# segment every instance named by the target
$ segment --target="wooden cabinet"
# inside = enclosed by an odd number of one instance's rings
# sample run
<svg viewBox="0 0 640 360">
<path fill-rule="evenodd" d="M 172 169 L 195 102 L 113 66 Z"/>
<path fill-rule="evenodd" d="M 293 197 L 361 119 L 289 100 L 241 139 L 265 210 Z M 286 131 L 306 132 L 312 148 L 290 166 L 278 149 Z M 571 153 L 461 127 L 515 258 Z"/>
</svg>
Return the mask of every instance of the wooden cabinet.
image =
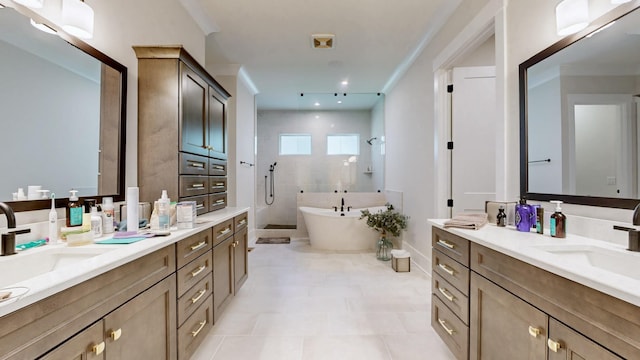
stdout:
<svg viewBox="0 0 640 360">
<path fill-rule="evenodd" d="M 167 190 L 169 198 L 181 201 L 197 201 L 199 214 L 224 208 L 227 204 L 226 188 L 227 140 L 227 112 L 226 103 L 230 95 L 181 46 L 162 47 L 134 47 L 138 60 L 138 172 L 141 201 L 153 202 L 159 198 L 162 190 Z"/>
<path fill-rule="evenodd" d="M 103 321 L 99 321 L 62 344 L 57 348 L 39 359 L 46 360 L 69 359 L 76 360 L 101 360 L 105 359 L 105 350 L 106 344 L 104 340 Z"/>
<path fill-rule="evenodd" d="M 473 242 L 464 243 L 465 239 L 438 228 L 433 228 L 433 235 L 432 326 L 458 359 L 538 359 L 545 360 L 568 359 L 633 359 L 640 354 L 640 321 L 638 307 Z M 470 271 L 469 292 L 465 293 L 464 263 L 468 258 Z M 468 304 L 468 331 L 465 327 L 465 299 Z M 468 332 L 468 343 L 463 339 Z M 468 345 L 468 355 L 464 352 Z"/>
<path fill-rule="evenodd" d="M 244 283 L 248 277 L 248 214 L 244 213 L 230 220 L 217 225 L 213 227 L 214 235 L 213 262 L 214 269 L 213 271 L 214 283 L 213 306 L 214 322 L 218 320 L 225 308 Z"/>
<path fill-rule="evenodd" d="M 546 345 L 548 316 L 528 303 L 478 275 L 473 273 L 471 277 L 471 284 L 470 359 L 475 360 L 483 359 L 500 360 L 525 359 L 546 359 Z"/>
</svg>

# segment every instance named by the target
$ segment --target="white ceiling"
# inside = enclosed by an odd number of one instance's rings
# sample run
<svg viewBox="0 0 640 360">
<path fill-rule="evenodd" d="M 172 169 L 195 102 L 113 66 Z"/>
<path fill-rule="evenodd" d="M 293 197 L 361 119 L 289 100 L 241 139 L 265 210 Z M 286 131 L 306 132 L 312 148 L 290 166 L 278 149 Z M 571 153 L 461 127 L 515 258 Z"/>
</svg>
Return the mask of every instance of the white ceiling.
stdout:
<svg viewBox="0 0 640 360">
<path fill-rule="evenodd" d="M 205 31 L 214 31 L 207 38 L 206 65 L 219 74 L 224 69 L 242 69 L 258 91 L 257 102 L 260 109 L 297 107 L 301 93 L 383 93 L 442 25 L 461 1 L 443 0 L 405 0 L 399 1 L 363 0 L 330 0 L 320 1 L 298 0 L 180 0 Z M 318 33 L 335 33 L 335 47 L 331 49 L 311 49 L 311 35 Z M 349 86 L 340 85 L 343 80 L 349 80 Z"/>
</svg>

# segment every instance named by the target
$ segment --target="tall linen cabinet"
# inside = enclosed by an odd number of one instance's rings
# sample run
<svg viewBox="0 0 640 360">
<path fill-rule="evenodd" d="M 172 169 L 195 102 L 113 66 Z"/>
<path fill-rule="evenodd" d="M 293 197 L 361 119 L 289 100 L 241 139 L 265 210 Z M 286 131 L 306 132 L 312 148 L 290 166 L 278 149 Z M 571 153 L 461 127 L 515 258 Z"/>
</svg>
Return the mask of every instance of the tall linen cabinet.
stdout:
<svg viewBox="0 0 640 360">
<path fill-rule="evenodd" d="M 153 202 L 160 197 L 162 190 L 166 190 L 172 200 L 197 202 L 198 215 L 223 208 L 227 206 L 227 101 L 230 95 L 219 83 L 180 46 L 134 46 L 138 61 L 138 179 L 141 201 Z"/>
</svg>

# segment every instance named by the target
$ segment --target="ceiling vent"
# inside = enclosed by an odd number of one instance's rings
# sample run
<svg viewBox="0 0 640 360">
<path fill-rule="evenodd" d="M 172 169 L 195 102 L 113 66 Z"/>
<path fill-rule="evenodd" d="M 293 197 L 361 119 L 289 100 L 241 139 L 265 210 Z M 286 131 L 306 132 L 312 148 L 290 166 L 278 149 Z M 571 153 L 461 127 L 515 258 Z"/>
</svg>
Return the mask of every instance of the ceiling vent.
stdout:
<svg viewBox="0 0 640 360">
<path fill-rule="evenodd" d="M 312 47 L 315 49 L 330 49 L 334 48 L 335 39 L 335 35 L 333 34 L 312 34 L 311 37 L 312 43 Z"/>
</svg>

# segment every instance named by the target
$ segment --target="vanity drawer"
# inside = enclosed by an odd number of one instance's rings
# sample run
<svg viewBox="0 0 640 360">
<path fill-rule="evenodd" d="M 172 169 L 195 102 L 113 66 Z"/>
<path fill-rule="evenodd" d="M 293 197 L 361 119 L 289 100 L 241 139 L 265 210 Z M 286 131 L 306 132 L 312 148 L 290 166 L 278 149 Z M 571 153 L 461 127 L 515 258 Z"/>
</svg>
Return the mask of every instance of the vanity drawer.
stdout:
<svg viewBox="0 0 640 360">
<path fill-rule="evenodd" d="M 227 238 L 233 235 L 234 219 L 232 218 L 213 226 L 213 235 L 214 241 L 213 246 L 215 247 Z"/>
<path fill-rule="evenodd" d="M 469 343 L 469 328 L 437 297 L 433 294 L 432 299 L 432 304 L 431 323 L 432 327 L 439 335 L 457 359 L 468 359 Z"/>
<path fill-rule="evenodd" d="M 469 324 L 469 299 L 468 297 L 446 281 L 438 274 L 434 272 L 432 275 L 432 290 L 434 295 L 438 298 L 460 319 L 467 325 Z"/>
<path fill-rule="evenodd" d="M 212 260 L 211 250 L 207 251 L 207 252 L 177 271 L 177 283 L 178 297 L 184 295 L 186 291 L 192 287 L 205 277 L 211 276 L 212 266 L 211 262 Z"/>
<path fill-rule="evenodd" d="M 228 175 L 227 174 L 227 162 L 224 160 L 212 158 L 210 158 L 209 161 L 209 175 L 224 176 Z"/>
<path fill-rule="evenodd" d="M 207 229 L 187 238 L 181 240 L 176 243 L 176 249 L 177 269 L 181 268 L 188 263 L 205 253 L 212 248 L 212 233 L 211 229 Z"/>
<path fill-rule="evenodd" d="M 212 309 L 213 302 L 210 295 L 203 302 L 197 310 L 187 319 L 183 325 L 178 328 L 178 360 L 188 360 L 198 347 L 211 329 L 213 324 Z"/>
<path fill-rule="evenodd" d="M 467 267 L 469 267 L 470 250 L 469 241 L 463 238 L 438 228 L 434 227 L 432 229 L 432 244 L 433 248 L 438 250 L 445 254 L 451 258 Z"/>
<path fill-rule="evenodd" d="M 434 248 L 432 252 L 432 256 L 433 272 L 438 274 L 446 281 L 452 285 L 465 295 L 468 296 L 469 292 L 469 286 L 470 276 L 469 269 L 445 255 L 441 253 L 436 249 Z"/>
<path fill-rule="evenodd" d="M 210 272 L 209 275 L 205 277 L 187 291 L 183 296 L 178 299 L 177 306 L 177 312 L 178 326 L 182 325 L 190 315 L 194 313 L 198 308 L 212 293 L 212 286 L 213 278 Z"/>
<path fill-rule="evenodd" d="M 221 209 L 226 207 L 227 203 L 227 193 L 218 193 L 216 194 L 210 194 L 209 197 L 209 211 L 213 211 Z"/>
<path fill-rule="evenodd" d="M 217 193 L 226 192 L 227 190 L 227 177 L 211 176 L 209 178 L 209 192 L 212 193 Z"/>
<path fill-rule="evenodd" d="M 209 158 L 202 156 L 195 155 L 186 153 L 179 153 L 179 174 L 190 175 L 208 175 L 209 162 Z"/>
<path fill-rule="evenodd" d="M 179 197 L 187 197 L 208 194 L 209 190 L 209 176 L 203 176 L 180 175 L 179 178 Z"/>
<path fill-rule="evenodd" d="M 240 215 L 239 215 L 234 218 L 234 232 L 237 232 L 242 229 L 247 227 L 248 223 L 248 213 L 246 212 Z"/>
</svg>

